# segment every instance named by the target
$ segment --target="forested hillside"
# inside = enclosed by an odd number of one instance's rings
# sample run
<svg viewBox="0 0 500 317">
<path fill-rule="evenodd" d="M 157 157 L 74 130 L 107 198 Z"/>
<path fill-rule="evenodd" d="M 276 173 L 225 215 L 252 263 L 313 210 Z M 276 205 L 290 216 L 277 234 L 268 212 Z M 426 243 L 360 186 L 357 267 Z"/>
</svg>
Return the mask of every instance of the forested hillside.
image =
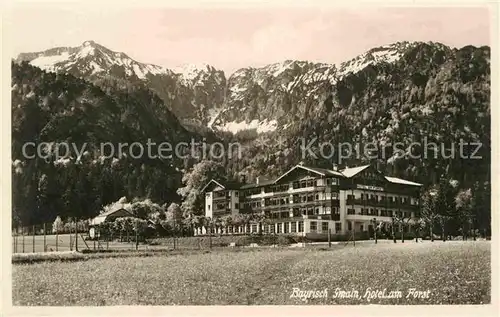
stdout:
<svg viewBox="0 0 500 317">
<path fill-rule="evenodd" d="M 13 220 L 25 223 L 53 221 L 56 216 L 89 218 L 98 214 L 102 206 L 115 201 L 122 197 L 149 197 L 156 201 L 170 201 L 179 199 L 176 193 L 182 176 L 180 169 L 186 163 L 174 157 L 170 160 L 149 158 L 145 155 L 140 159 L 125 157 L 104 158 L 111 153 L 99 153 L 100 144 L 108 142 L 114 144 L 140 142 L 144 144 L 150 139 L 155 142 L 168 142 L 174 144 L 196 137 L 184 129 L 176 118 L 162 104 L 162 100 L 146 89 L 129 87 L 126 91 L 109 87 L 105 93 L 101 88 L 70 75 L 45 72 L 26 63 L 12 65 L 12 149 L 13 171 Z M 55 144 L 59 142 L 64 142 L 84 151 L 79 160 L 74 150 L 66 157 L 55 157 Z M 36 147 L 43 142 L 52 142 L 51 146 L 43 147 L 41 154 L 36 155 Z M 36 159 L 27 158 L 23 153 L 23 145 L 33 141 L 34 146 L 25 147 L 28 157 L 35 155 Z"/>
<path fill-rule="evenodd" d="M 238 171 L 245 170 L 253 177 L 264 174 L 277 175 L 302 160 L 309 163 L 329 167 L 334 163 L 353 165 L 369 161 L 374 162 L 387 173 L 428 184 L 436 183 L 441 175 L 458 180 L 465 185 L 489 179 L 490 158 L 490 50 L 486 47 L 477 48 L 471 46 L 453 50 L 444 46 L 421 43 L 409 50 L 397 62 L 369 65 L 358 72 L 347 74 L 332 86 L 325 100 L 298 120 L 293 121 L 287 128 L 253 137 L 260 141 L 250 143 L 247 156 L 238 162 Z M 338 145 L 344 142 L 354 145 L 375 144 L 379 154 L 379 159 L 368 159 L 358 152 L 339 163 L 337 152 L 332 158 L 321 158 L 318 146 L 325 142 Z M 310 155 L 302 157 L 301 144 L 313 142 L 312 151 L 318 155 L 318 160 Z M 470 156 L 479 148 L 473 159 L 460 158 L 460 142 L 471 144 L 463 147 L 464 156 Z M 437 143 L 439 153 L 435 153 L 431 145 L 426 152 L 424 144 Z M 409 157 L 409 147 L 413 142 L 420 144 L 412 147 L 414 159 Z M 400 142 L 402 151 L 393 151 L 393 145 Z M 284 141 L 281 145 L 276 141 L 279 135 Z M 455 152 L 453 158 L 449 152 L 452 148 Z M 385 146 L 385 155 L 381 152 Z"/>
<path fill-rule="evenodd" d="M 172 144 L 206 137 L 206 142 L 240 142 L 242 156 L 217 161 L 217 175 L 226 179 L 254 181 L 257 176 L 276 177 L 300 162 L 330 168 L 333 163 L 351 166 L 371 162 L 388 174 L 423 183 L 427 188 L 444 180 L 458 182 L 458 189 L 473 189 L 476 196 L 481 196 L 482 209 L 489 209 L 490 173 L 490 48 L 486 47 L 451 48 L 438 43 L 402 42 L 376 48 L 339 65 L 294 61 L 271 64 L 261 68 L 244 68 L 228 76 L 210 66 L 172 71 L 153 65 L 143 64 L 94 43 L 87 43 L 78 48 L 61 48 L 40 53 L 22 55 L 12 67 L 13 218 L 26 223 L 51 221 L 57 216 L 87 218 L 96 214 L 106 205 L 122 197 L 146 199 L 163 205 L 181 201 L 176 189 L 191 206 L 189 213 L 200 214 L 199 199 L 187 191 L 199 192 L 207 176 L 197 175 L 193 166 L 200 161 L 192 157 L 167 160 L 124 157 L 104 160 L 93 145 L 103 142 L 168 142 Z M 25 159 L 22 154 L 23 143 L 65 141 L 78 145 L 89 144 L 80 162 L 75 157 L 57 160 Z M 337 149 L 342 142 L 361 149 L 340 160 Z M 336 151 L 332 157 L 320 156 L 320 150 L 323 143 L 331 144 Z M 367 143 L 375 146 L 378 155 L 362 152 Z M 310 144 L 311 153 L 300 149 L 303 144 Z M 54 64 L 42 64 L 54 57 L 58 58 Z"/>
</svg>

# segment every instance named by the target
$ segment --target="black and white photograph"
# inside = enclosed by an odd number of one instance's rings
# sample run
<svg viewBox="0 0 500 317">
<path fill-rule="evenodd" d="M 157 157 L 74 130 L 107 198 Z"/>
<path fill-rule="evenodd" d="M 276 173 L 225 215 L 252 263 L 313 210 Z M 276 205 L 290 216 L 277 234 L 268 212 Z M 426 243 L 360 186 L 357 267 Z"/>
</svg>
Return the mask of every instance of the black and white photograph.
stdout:
<svg viewBox="0 0 500 317">
<path fill-rule="evenodd" d="M 11 186 L 5 194 L 4 219 L 11 222 L 3 252 L 11 266 L 11 298 L 13 307 L 39 306 L 289 306 L 414 305 L 464 305 L 491 306 L 496 300 L 492 294 L 493 233 L 492 148 L 492 81 L 498 60 L 493 39 L 498 27 L 493 18 L 499 3 L 453 6 L 371 5 L 339 6 L 310 2 L 269 5 L 249 2 L 151 6 L 140 4 L 57 3 L 25 1 L 5 7 L 3 29 L 10 76 L 4 76 L 4 95 L 10 95 L 10 111 L 4 115 L 11 174 L 2 176 L 2 183 Z"/>
</svg>

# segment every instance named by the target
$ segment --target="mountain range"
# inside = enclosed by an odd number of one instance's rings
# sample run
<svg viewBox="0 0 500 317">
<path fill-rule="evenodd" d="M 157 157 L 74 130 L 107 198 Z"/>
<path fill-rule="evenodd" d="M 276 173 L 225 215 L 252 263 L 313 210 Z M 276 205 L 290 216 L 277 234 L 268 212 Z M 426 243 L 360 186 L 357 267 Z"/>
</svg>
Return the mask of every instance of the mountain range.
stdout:
<svg viewBox="0 0 500 317">
<path fill-rule="evenodd" d="M 80 47 L 59 47 L 40 52 L 19 54 L 15 61 L 27 61 L 32 65 L 50 72 L 68 73 L 95 83 L 112 80 L 142 85 L 152 90 L 164 101 L 167 106 L 184 124 L 201 126 L 234 133 L 244 130 L 255 130 L 259 132 L 267 132 L 288 126 L 310 114 L 329 98 L 330 88 L 350 74 L 354 74 L 371 65 L 395 63 L 414 48 L 425 43 L 400 42 L 372 49 L 361 55 L 338 65 L 291 60 L 272 64 L 259 68 L 251 67 L 240 69 L 227 77 L 225 73 L 209 65 L 194 65 L 188 64 L 172 69 L 136 61 L 124 53 L 113 51 L 93 41 L 85 41 Z M 444 45 L 430 43 L 441 50 L 448 50 Z"/>
<path fill-rule="evenodd" d="M 244 175 L 249 182 L 261 175 L 276 176 L 300 162 L 331 168 L 332 163 L 347 165 L 373 163 L 389 174 L 428 185 L 436 182 L 443 174 L 464 184 L 488 181 L 490 176 L 490 48 L 469 46 L 454 48 L 431 42 L 400 42 L 374 48 L 339 65 L 306 61 L 289 60 L 260 67 L 245 67 L 229 75 L 209 65 L 186 65 L 171 69 L 134 60 L 125 53 L 115 52 L 90 40 L 77 47 L 59 47 L 40 52 L 19 54 L 13 62 L 12 110 L 13 120 L 13 161 L 22 161 L 21 148 L 23 142 L 34 140 L 77 140 L 145 142 L 147 138 L 180 142 L 194 137 L 225 142 L 238 141 L 244 146 L 242 157 L 224 160 L 227 177 L 236 179 Z M 155 189 L 165 185 L 173 193 L 180 184 L 181 171 L 189 170 L 196 161 L 190 158 L 169 162 L 128 162 L 132 167 L 122 170 L 110 170 L 106 180 L 97 180 L 105 189 L 99 199 L 103 203 L 110 203 L 123 196 L 152 198 L 161 201 L 178 199 Z M 320 142 L 360 144 L 373 143 L 386 150 L 384 156 L 370 157 L 360 151 L 340 162 L 337 157 L 302 156 L 301 145 L 302 140 L 318 140 L 309 147 L 311 152 L 319 155 L 322 150 Z M 464 159 L 457 156 L 429 155 L 429 149 L 416 149 L 425 159 L 415 158 L 411 144 L 425 141 L 450 146 L 462 141 L 480 143 L 479 160 Z M 51 174 L 49 170 L 39 170 L 33 178 L 31 186 L 35 188 L 42 174 Z M 165 165 L 174 177 L 164 185 Z M 108 183 L 115 178 L 123 179 L 119 185 Z M 396 143 L 403 145 L 398 151 L 389 145 Z M 89 167 L 88 175 L 96 173 L 93 167 Z M 19 182 L 21 189 L 27 185 L 25 180 Z"/>
</svg>

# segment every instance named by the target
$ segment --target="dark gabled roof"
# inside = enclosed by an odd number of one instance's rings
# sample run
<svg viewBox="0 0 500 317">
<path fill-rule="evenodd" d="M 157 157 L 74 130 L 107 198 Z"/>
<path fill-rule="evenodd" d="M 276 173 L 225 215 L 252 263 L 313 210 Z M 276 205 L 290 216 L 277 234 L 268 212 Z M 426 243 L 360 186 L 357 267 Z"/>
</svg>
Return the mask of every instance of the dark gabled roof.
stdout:
<svg viewBox="0 0 500 317">
<path fill-rule="evenodd" d="M 385 176 L 385 179 L 392 183 L 406 185 L 412 186 L 416 186 L 420 187 L 424 185 L 419 183 L 418 183 L 403 179 L 395 177 L 391 177 Z"/>
<path fill-rule="evenodd" d="M 371 166 L 370 164 L 366 165 L 359 166 L 346 168 L 339 171 L 322 168 L 307 166 L 299 164 L 300 165 L 296 165 L 282 175 L 275 179 L 269 180 L 263 180 L 258 183 L 244 184 L 240 182 L 232 181 L 217 181 L 213 179 L 209 181 L 201 191 L 205 191 L 206 187 L 213 182 L 225 189 L 247 189 L 256 188 L 277 183 L 281 179 L 288 174 L 298 168 L 312 172 L 322 176 L 334 176 L 346 178 L 350 178 L 358 174 L 367 168 Z M 404 185 L 417 186 L 421 186 L 421 184 L 417 183 L 394 177 L 390 177 L 384 176 L 387 181 L 391 183 L 395 183 Z"/>
<path fill-rule="evenodd" d="M 246 189 L 255 188 L 268 185 L 275 183 L 275 180 L 262 180 L 264 181 L 259 181 L 258 185 L 257 183 L 255 183 L 242 185 L 240 188 L 242 189 Z"/>
<path fill-rule="evenodd" d="M 121 211 L 125 211 L 130 217 L 134 217 L 134 215 L 129 211 L 124 208 L 116 208 L 118 209 L 114 209 L 106 211 L 98 215 L 91 220 L 91 225 L 94 226 L 106 221 L 107 217 L 117 212 Z"/>
<path fill-rule="evenodd" d="M 291 172 L 298 168 L 300 168 L 317 174 L 323 176 L 344 176 L 340 172 L 323 168 L 311 167 L 299 164 L 293 167 L 285 173 L 279 177 L 274 181 L 276 182 Z"/>
<path fill-rule="evenodd" d="M 123 208 L 117 208 L 119 209 L 109 210 L 102 213 L 95 217 L 106 217 L 115 213 L 119 211 L 124 211 L 132 216 L 133 216 L 133 214 L 127 210 Z"/>
<path fill-rule="evenodd" d="M 207 187 L 212 183 L 215 183 L 220 186 L 224 188 L 225 188 L 225 186 L 219 182 L 213 179 L 211 179 L 201 190 L 201 192 L 204 192 Z"/>
<path fill-rule="evenodd" d="M 225 188 L 228 189 L 240 189 L 243 184 L 243 183 L 236 181 L 227 181 L 223 183 Z"/>
<path fill-rule="evenodd" d="M 356 175 L 370 166 L 372 165 L 367 164 L 369 165 L 358 166 L 354 167 L 346 168 L 340 171 L 344 177 L 348 178 L 352 177 Z"/>
<path fill-rule="evenodd" d="M 324 175 L 325 176 L 343 176 L 340 171 L 338 171 L 322 168 L 313 167 L 307 166 L 302 166 L 310 170 Z"/>
<path fill-rule="evenodd" d="M 218 181 L 214 179 L 212 179 L 202 188 L 201 192 L 204 192 L 207 187 L 212 183 L 216 183 L 217 185 L 222 187 L 225 189 L 239 189 L 242 185 L 242 183 L 235 181 Z"/>
</svg>

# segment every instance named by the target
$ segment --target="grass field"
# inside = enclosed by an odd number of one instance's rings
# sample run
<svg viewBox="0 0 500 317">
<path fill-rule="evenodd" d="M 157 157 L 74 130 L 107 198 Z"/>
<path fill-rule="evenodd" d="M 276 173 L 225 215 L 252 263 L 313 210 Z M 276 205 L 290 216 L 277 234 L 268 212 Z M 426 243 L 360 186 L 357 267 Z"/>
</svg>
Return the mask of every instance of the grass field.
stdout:
<svg viewBox="0 0 500 317">
<path fill-rule="evenodd" d="M 216 251 L 184 255 L 160 255 L 151 257 L 95 258 L 80 262 L 51 262 L 13 265 L 13 305 L 210 305 L 223 304 L 236 305 L 259 304 L 440 304 L 482 304 L 490 302 L 490 243 L 485 241 L 469 242 L 426 242 L 422 243 L 372 244 L 326 248 L 302 249 L 258 249 L 246 252 Z M 316 294 L 318 298 L 291 298 L 295 288 L 301 291 L 329 291 Z M 385 298 L 364 298 L 368 288 L 374 291 L 386 289 Z M 405 298 L 411 288 L 423 292 L 418 294 L 429 298 Z M 358 291 L 358 297 L 339 298 L 340 291 Z"/>
</svg>

